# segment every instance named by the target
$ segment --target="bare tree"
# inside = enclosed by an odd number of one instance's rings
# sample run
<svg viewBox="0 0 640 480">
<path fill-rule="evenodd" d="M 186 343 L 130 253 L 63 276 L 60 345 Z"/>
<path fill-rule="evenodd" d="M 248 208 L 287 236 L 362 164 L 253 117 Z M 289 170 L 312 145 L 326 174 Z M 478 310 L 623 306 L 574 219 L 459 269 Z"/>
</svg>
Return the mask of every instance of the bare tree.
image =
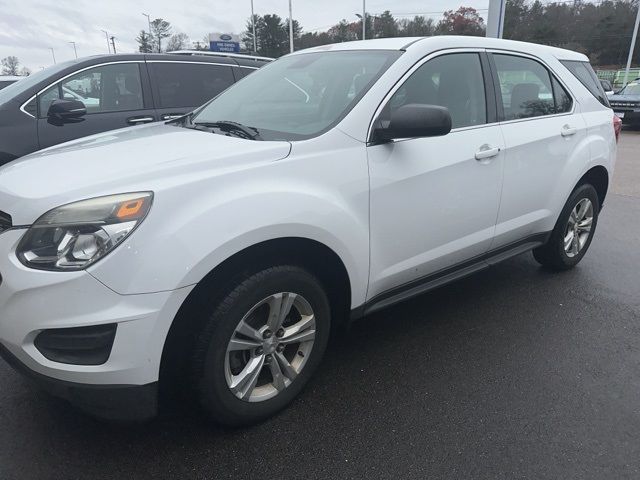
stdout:
<svg viewBox="0 0 640 480">
<path fill-rule="evenodd" d="M 19 72 L 19 59 L 15 56 L 9 56 L 1 59 L 2 71 L 2 75 L 8 75 L 17 76 Z"/>
<path fill-rule="evenodd" d="M 166 50 L 167 52 L 186 49 L 190 44 L 189 38 L 186 34 L 182 33 L 172 35 L 167 44 Z"/>
<path fill-rule="evenodd" d="M 30 75 L 31 74 L 31 70 L 25 66 L 20 71 L 20 76 L 25 76 L 25 77 Z"/>
</svg>

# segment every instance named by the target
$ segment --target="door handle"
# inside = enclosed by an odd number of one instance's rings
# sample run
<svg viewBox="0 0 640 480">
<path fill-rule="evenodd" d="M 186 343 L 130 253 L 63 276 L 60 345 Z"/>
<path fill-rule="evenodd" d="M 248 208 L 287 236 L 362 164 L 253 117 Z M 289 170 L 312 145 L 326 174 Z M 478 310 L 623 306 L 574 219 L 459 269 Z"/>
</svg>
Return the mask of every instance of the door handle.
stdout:
<svg viewBox="0 0 640 480">
<path fill-rule="evenodd" d="M 143 116 L 139 117 L 131 117 L 127 119 L 127 123 L 131 125 L 135 125 L 140 124 L 153 122 L 154 120 L 155 119 L 151 116 Z"/>
<path fill-rule="evenodd" d="M 492 147 L 487 144 L 481 146 L 479 150 L 475 154 L 475 159 L 479 161 L 487 159 L 492 158 L 498 155 L 500 151 L 500 147 Z"/>
<path fill-rule="evenodd" d="M 161 119 L 164 120 L 171 120 L 179 118 L 185 115 L 185 114 L 180 113 L 177 113 L 173 114 L 165 114 L 161 116 Z"/>
<path fill-rule="evenodd" d="M 567 123 L 562 127 L 561 132 L 561 136 L 565 137 L 573 135 L 577 133 L 577 128 L 570 127 Z"/>
</svg>

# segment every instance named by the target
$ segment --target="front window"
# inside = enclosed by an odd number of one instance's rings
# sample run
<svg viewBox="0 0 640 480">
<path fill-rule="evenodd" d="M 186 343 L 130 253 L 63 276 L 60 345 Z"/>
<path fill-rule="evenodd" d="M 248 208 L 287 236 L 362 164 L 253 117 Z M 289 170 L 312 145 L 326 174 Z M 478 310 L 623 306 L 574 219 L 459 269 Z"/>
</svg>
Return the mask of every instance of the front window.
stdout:
<svg viewBox="0 0 640 480">
<path fill-rule="evenodd" d="M 255 72 L 224 92 L 204 107 L 186 122 L 184 126 L 216 128 L 221 125 L 236 125 L 235 131 L 256 132 L 244 138 L 268 140 L 299 140 L 314 137 L 330 129 L 346 115 L 387 68 L 402 54 L 398 51 L 382 51 L 370 50 L 309 53 L 285 57 Z"/>
<path fill-rule="evenodd" d="M 45 118 L 52 101 L 61 99 L 81 101 L 85 106 L 88 114 L 136 110 L 144 109 L 139 66 L 138 63 L 121 63 L 100 66 L 80 72 L 54 85 L 38 96 L 40 108 L 40 117 Z"/>
</svg>

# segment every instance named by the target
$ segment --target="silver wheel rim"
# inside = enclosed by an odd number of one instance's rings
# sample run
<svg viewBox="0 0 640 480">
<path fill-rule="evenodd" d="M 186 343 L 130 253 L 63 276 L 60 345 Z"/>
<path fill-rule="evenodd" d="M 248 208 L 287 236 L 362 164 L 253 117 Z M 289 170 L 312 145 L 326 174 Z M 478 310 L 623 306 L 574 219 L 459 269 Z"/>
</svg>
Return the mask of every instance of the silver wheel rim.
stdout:
<svg viewBox="0 0 640 480">
<path fill-rule="evenodd" d="M 566 227 L 564 239 L 564 249 L 567 256 L 571 258 L 576 256 L 582 251 L 590 236 L 594 217 L 594 211 L 592 202 L 586 198 L 582 198 L 572 210 Z"/>
<path fill-rule="evenodd" d="M 289 292 L 282 292 L 267 297 L 251 308 L 238 324 L 228 344 L 225 356 L 225 375 L 228 387 L 237 398 L 249 402 L 258 402 L 271 399 L 289 387 L 304 368 L 314 345 L 316 330 L 316 324 L 313 309 L 307 300 L 300 295 Z"/>
</svg>

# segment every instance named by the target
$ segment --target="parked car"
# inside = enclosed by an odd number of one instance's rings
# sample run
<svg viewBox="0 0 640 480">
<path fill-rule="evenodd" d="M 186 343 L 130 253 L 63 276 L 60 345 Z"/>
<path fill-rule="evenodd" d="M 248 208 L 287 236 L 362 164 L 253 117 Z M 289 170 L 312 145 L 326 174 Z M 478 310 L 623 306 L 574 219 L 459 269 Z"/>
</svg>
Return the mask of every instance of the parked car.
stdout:
<svg viewBox="0 0 640 480">
<path fill-rule="evenodd" d="M 623 124 L 635 127 L 640 127 L 640 82 L 632 81 L 625 86 L 621 91 L 609 98 L 610 103 L 616 115 L 622 120 Z"/>
<path fill-rule="evenodd" d="M 25 77 L 17 76 L 0 76 L 0 90 L 1 90 L 18 81 L 24 78 Z"/>
<path fill-rule="evenodd" d="M 605 92 L 606 95 L 609 96 L 614 94 L 614 91 L 612 83 L 608 80 L 601 79 L 600 82 L 602 87 Z"/>
<path fill-rule="evenodd" d="M 490 38 L 437 36 L 426 38 L 390 38 L 317 47 L 283 57 L 230 88 L 194 112 L 180 119 L 92 136 L 32 154 L 0 169 L 0 273 L 0 352 L 11 363 L 56 394 L 71 399 L 87 411 L 110 418 L 145 418 L 156 413 L 159 389 L 192 395 L 216 422 L 237 425 L 259 421 L 285 407 L 297 396 L 321 362 L 331 329 L 532 249 L 537 261 L 551 270 L 566 270 L 581 262 L 591 243 L 614 167 L 616 146 L 613 112 L 585 55 L 551 47 Z"/>
<path fill-rule="evenodd" d="M 227 54 L 189 55 L 185 53 L 176 55 L 154 54 L 101 55 L 62 63 L 36 73 L 0 91 L 0 165 L 37 150 L 82 137 L 118 128 L 174 118 L 188 113 L 212 98 L 240 79 L 269 62 L 266 58 Z"/>
</svg>

